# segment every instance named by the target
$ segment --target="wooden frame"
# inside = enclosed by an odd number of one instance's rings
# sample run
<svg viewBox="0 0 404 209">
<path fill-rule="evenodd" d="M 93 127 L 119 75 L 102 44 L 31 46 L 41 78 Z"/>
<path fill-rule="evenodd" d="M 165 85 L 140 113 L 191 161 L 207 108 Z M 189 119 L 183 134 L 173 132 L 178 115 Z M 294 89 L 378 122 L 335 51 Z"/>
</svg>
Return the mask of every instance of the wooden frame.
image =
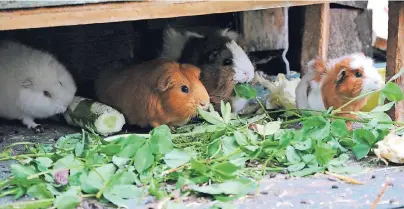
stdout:
<svg viewBox="0 0 404 209">
<path fill-rule="evenodd" d="M 330 3 L 323 3 L 325 4 L 312 5 L 305 7 L 305 13 L 304 17 L 305 19 L 303 36 L 302 41 L 302 52 L 301 59 L 300 63 L 301 67 L 301 71 L 302 77 L 305 73 L 307 63 L 312 59 L 316 57 L 321 57 L 326 60 L 328 56 L 329 31 L 330 31 Z"/>
<path fill-rule="evenodd" d="M 296 6 L 325 3 L 330 1 L 210 1 L 188 0 L 186 1 L 162 1 L 130 2 L 108 3 L 72 6 L 50 7 L 31 9 L 6 10 L 0 11 L 0 30 L 6 30 L 47 27 L 86 24 L 115 22 L 175 17 L 199 15 L 243 11 L 263 9 L 288 6 Z"/>
<path fill-rule="evenodd" d="M 404 58 L 404 2 L 400 2 L 389 2 L 389 9 L 388 32 L 387 49 L 386 53 L 387 57 L 386 76 L 386 80 L 390 79 L 394 74 L 398 73 L 403 66 Z M 389 114 L 393 120 L 403 122 L 404 120 L 404 101 L 400 101 L 389 113 Z M 395 81 L 401 88 L 404 92 L 404 75 L 402 75 L 397 79 Z"/>
</svg>

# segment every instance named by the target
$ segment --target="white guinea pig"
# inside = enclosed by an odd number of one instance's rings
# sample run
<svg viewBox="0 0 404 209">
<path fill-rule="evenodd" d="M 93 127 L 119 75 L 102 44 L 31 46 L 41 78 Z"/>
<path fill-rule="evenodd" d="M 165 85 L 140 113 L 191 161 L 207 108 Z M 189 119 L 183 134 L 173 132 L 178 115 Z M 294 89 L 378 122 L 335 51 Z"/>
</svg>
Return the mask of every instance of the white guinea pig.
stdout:
<svg viewBox="0 0 404 209">
<path fill-rule="evenodd" d="M 207 90 L 216 109 L 220 108 L 220 100 L 232 103 L 233 111 L 237 112 L 243 108 L 247 103 L 245 99 L 236 97 L 232 92 L 234 85 L 238 83 L 247 83 L 252 81 L 254 77 L 254 67 L 251 61 L 238 42 L 240 41 L 239 34 L 228 29 L 212 29 L 201 32 L 193 32 L 185 30 L 182 31 L 169 27 L 164 30 L 164 40 L 162 50 L 160 57 L 166 59 L 195 65 L 201 69 L 201 79 Z"/>
<path fill-rule="evenodd" d="M 0 117 L 8 119 L 18 119 L 29 128 L 36 128 L 39 124 L 35 123 L 33 119 L 44 119 L 64 112 L 74 97 L 76 90 L 76 85 L 71 75 L 61 63 L 53 56 L 46 52 L 35 49 L 14 41 L 6 40 L 0 42 Z"/>
</svg>

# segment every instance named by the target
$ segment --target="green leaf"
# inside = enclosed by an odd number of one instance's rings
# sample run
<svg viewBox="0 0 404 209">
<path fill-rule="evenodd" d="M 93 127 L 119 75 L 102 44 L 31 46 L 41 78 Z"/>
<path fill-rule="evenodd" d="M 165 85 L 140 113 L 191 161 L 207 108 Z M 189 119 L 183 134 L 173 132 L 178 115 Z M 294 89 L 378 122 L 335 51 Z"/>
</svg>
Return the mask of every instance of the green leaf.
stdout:
<svg viewBox="0 0 404 209">
<path fill-rule="evenodd" d="M 132 143 L 129 143 L 123 146 L 123 148 L 117 155 L 117 156 L 125 158 L 132 158 L 136 153 L 139 149 L 141 147 L 145 144 L 146 140 L 143 138 L 138 138 L 140 139 L 133 140 Z"/>
<path fill-rule="evenodd" d="M 348 159 L 349 161 L 349 155 L 345 154 L 341 154 L 338 158 L 333 159 L 329 161 L 328 165 L 337 166 L 343 166 L 347 161 Z"/>
<path fill-rule="evenodd" d="M 130 158 L 119 157 L 115 155 L 112 158 L 112 162 L 119 168 L 120 168 L 126 165 L 130 160 Z"/>
<path fill-rule="evenodd" d="M 27 194 L 37 199 L 47 199 L 54 198 L 54 196 L 47 188 L 45 183 L 41 183 L 32 186 L 27 190 Z"/>
<path fill-rule="evenodd" d="M 312 140 L 310 138 L 306 138 L 304 141 L 300 141 L 293 144 L 293 147 L 298 150 L 303 151 L 310 149 L 312 146 Z"/>
<path fill-rule="evenodd" d="M 360 167 L 344 166 L 328 166 L 327 169 L 331 172 L 339 174 L 356 174 L 363 171 L 365 169 Z"/>
<path fill-rule="evenodd" d="M 248 99 L 253 98 L 255 98 L 257 96 L 257 92 L 256 91 L 250 84 L 244 83 L 239 83 L 234 86 L 234 90 L 237 96 Z"/>
<path fill-rule="evenodd" d="M 315 147 L 315 154 L 318 162 L 320 166 L 325 165 L 337 154 L 337 153 L 338 152 L 328 145 L 326 144 L 320 144 L 316 146 Z"/>
<path fill-rule="evenodd" d="M 289 168 L 287 168 L 289 172 L 293 172 L 298 171 L 303 169 L 306 165 L 304 162 L 298 162 L 300 163 L 293 164 L 289 166 L 287 167 Z"/>
<path fill-rule="evenodd" d="M 110 163 L 94 169 L 96 170 L 92 170 L 87 174 L 89 175 L 83 174 L 80 176 L 80 180 L 83 191 L 87 193 L 94 193 L 98 192 L 98 190 L 102 188 L 104 184 L 108 182 L 108 181 L 113 175 L 116 171 L 116 167 L 111 163 Z"/>
<path fill-rule="evenodd" d="M 302 158 L 303 162 L 305 162 L 306 163 L 308 167 L 318 167 L 318 162 L 316 156 L 312 154 L 305 154 L 307 155 L 303 155 Z"/>
<path fill-rule="evenodd" d="M 152 165 L 154 161 L 154 157 L 151 150 L 149 143 L 145 143 L 136 153 L 135 158 L 135 167 L 138 172 L 141 173 L 147 169 Z"/>
<path fill-rule="evenodd" d="M 217 139 L 213 141 L 208 145 L 208 148 L 207 152 L 209 153 L 207 153 L 209 157 L 213 157 L 214 156 L 218 157 L 218 155 L 221 150 L 221 143 L 220 139 Z"/>
<path fill-rule="evenodd" d="M 55 200 L 54 205 L 57 209 L 75 209 L 80 203 L 80 199 L 78 196 L 77 191 L 73 188 L 63 193 L 59 196 L 57 196 Z"/>
<path fill-rule="evenodd" d="M 211 105 L 209 106 L 212 108 L 210 112 L 203 110 L 199 108 L 198 109 L 198 114 L 206 121 L 211 124 L 216 125 L 222 124 L 224 123 L 224 119 L 221 117 L 220 116 L 217 112 L 213 110 L 213 106 Z"/>
<path fill-rule="evenodd" d="M 313 174 L 319 172 L 321 172 L 325 170 L 323 167 L 307 167 L 309 168 L 305 168 L 299 171 L 297 171 L 289 174 L 292 176 L 299 177 L 301 177 Z"/>
<path fill-rule="evenodd" d="M 71 175 L 68 177 L 68 181 L 69 185 L 74 186 L 80 186 L 81 184 L 80 178 L 83 173 L 82 172 L 78 172 L 78 173 L 73 174 L 75 175 Z M 50 182 L 53 183 L 53 182 L 54 181 Z"/>
<path fill-rule="evenodd" d="M 57 140 L 55 147 L 58 149 L 67 150 L 74 150 L 76 146 L 77 143 L 81 140 L 82 140 L 82 134 L 80 133 L 73 133 L 75 134 L 71 134 L 63 136 Z"/>
<path fill-rule="evenodd" d="M 231 107 L 230 103 L 226 103 L 226 105 L 221 99 L 221 111 L 222 117 L 224 121 L 224 123 L 229 123 L 231 118 Z"/>
<path fill-rule="evenodd" d="M 378 106 L 372 110 L 370 111 L 373 112 L 383 112 L 387 111 L 391 109 L 395 103 L 394 101 L 392 102 L 390 102 L 385 104 L 381 106 Z"/>
<path fill-rule="evenodd" d="M 256 183 L 250 180 L 247 180 L 235 179 L 233 180 L 229 180 L 219 184 L 214 184 L 202 186 L 192 185 L 191 188 L 196 191 L 198 192 L 215 195 L 216 194 L 237 195 L 244 195 L 256 189 L 257 185 Z"/>
<path fill-rule="evenodd" d="M 238 145 L 242 146 L 246 146 L 248 143 L 245 136 L 239 131 L 237 130 L 233 133 L 235 138 L 235 139 Z"/>
<path fill-rule="evenodd" d="M 288 161 L 289 162 L 294 164 L 295 163 L 301 162 L 301 158 L 300 157 L 297 153 L 295 149 L 291 146 L 287 146 L 286 151 L 286 157 Z"/>
<path fill-rule="evenodd" d="M 54 172 L 53 173 L 57 172 L 59 170 L 66 169 L 70 169 L 70 175 L 73 175 L 78 172 L 82 170 L 84 165 L 80 160 L 75 159 L 74 155 L 72 154 L 70 154 L 56 161 L 53 167 Z"/>
<path fill-rule="evenodd" d="M 370 148 L 375 142 L 376 144 L 376 139 L 372 132 L 368 130 L 364 129 L 355 129 L 353 133 L 353 140 L 357 142 L 358 143 L 363 144 L 367 144 Z"/>
<path fill-rule="evenodd" d="M 37 165 L 38 170 L 40 171 L 44 171 L 48 170 L 48 168 L 52 166 L 53 161 L 50 158 L 46 157 L 37 157 L 34 161 Z"/>
<path fill-rule="evenodd" d="M 33 167 L 34 166 L 25 166 L 18 164 L 12 164 L 10 165 L 10 169 L 12 173 L 12 175 L 16 178 L 27 178 L 27 177 L 36 173 L 37 173 Z"/>
<path fill-rule="evenodd" d="M 151 149 L 154 154 L 161 154 L 163 155 L 167 153 L 173 149 L 171 132 L 168 126 L 166 125 L 161 125 L 161 126 L 154 128 L 151 133 L 150 146 Z"/>
<path fill-rule="evenodd" d="M 388 82 L 382 90 L 381 92 L 389 101 L 393 101 L 397 102 L 400 101 L 404 99 L 404 97 L 403 93 L 401 89 L 397 84 L 392 82 Z"/>
<path fill-rule="evenodd" d="M 285 149 L 288 145 L 289 147 L 290 142 L 294 139 L 294 135 L 292 131 L 288 131 L 284 132 L 281 136 L 279 141 L 280 143 L 278 148 L 276 149 Z"/>
<path fill-rule="evenodd" d="M 187 163 L 191 158 L 191 157 L 188 152 L 183 151 L 181 150 L 175 149 L 168 153 L 164 156 L 164 160 L 168 167 L 173 168 L 175 168 L 183 165 Z"/>
<path fill-rule="evenodd" d="M 114 204 L 119 207 L 129 208 L 131 202 L 137 203 L 137 201 L 142 195 L 142 190 L 134 185 L 116 185 L 111 188 L 107 189 L 103 192 L 103 196 L 108 200 Z"/>
<path fill-rule="evenodd" d="M 360 144 L 358 144 L 352 147 L 352 150 L 357 160 L 361 160 L 362 158 L 366 157 L 369 152 L 371 148 L 368 144 L 364 143 Z"/>
<path fill-rule="evenodd" d="M 219 163 L 212 166 L 212 169 L 216 170 L 214 171 L 219 171 L 227 174 L 231 174 L 230 175 L 237 171 L 240 168 L 238 167 L 232 163 L 228 162 L 221 162 L 223 163 Z"/>
<path fill-rule="evenodd" d="M 330 133 L 330 125 L 329 121 L 325 120 L 324 118 L 320 116 L 316 116 L 303 121 L 302 123 L 304 132 L 309 136 L 315 139 L 321 139 L 319 140 L 326 138 Z"/>
<path fill-rule="evenodd" d="M 221 138 L 222 140 L 222 148 L 224 155 L 227 155 L 233 152 L 237 149 L 238 149 L 238 146 L 234 136 L 225 136 Z"/>
<path fill-rule="evenodd" d="M 280 121 L 272 121 L 274 122 L 269 122 L 263 125 L 257 124 L 256 123 L 257 133 L 263 136 L 267 136 L 275 134 L 278 130 L 279 132 L 282 122 Z"/>
<path fill-rule="evenodd" d="M 123 146 L 122 146 L 118 144 L 108 144 L 106 145 L 101 147 L 98 151 L 100 153 L 107 154 L 105 155 L 111 156 L 119 152 L 123 149 Z"/>
<path fill-rule="evenodd" d="M 340 119 L 336 119 L 338 120 L 334 120 L 331 124 L 331 134 L 334 136 L 339 137 L 343 137 L 348 135 L 348 131 L 347 130 L 345 121 Z"/>
<path fill-rule="evenodd" d="M 75 147 L 75 155 L 78 157 L 82 155 L 84 148 L 84 144 L 82 142 L 78 142 Z"/>
<path fill-rule="evenodd" d="M 203 175 L 207 175 L 206 174 L 209 170 L 210 168 L 206 165 L 198 161 L 191 159 L 191 168 L 195 170 L 197 172 Z"/>
</svg>

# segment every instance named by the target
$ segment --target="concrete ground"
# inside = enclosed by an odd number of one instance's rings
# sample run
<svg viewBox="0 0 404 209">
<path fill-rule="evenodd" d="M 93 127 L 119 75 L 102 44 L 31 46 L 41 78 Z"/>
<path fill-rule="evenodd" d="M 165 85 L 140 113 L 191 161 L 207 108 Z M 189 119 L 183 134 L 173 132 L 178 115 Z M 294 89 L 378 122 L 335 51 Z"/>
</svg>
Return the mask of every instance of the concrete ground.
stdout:
<svg viewBox="0 0 404 209">
<path fill-rule="evenodd" d="M 236 208 L 245 209 L 263 208 L 267 209 L 274 208 L 285 209 L 289 208 L 332 209 L 368 209 L 375 200 L 380 192 L 388 176 L 393 184 L 387 188 L 376 209 L 387 209 L 404 208 L 404 167 L 387 167 L 379 163 L 378 166 L 367 169 L 364 173 L 353 176 L 353 177 L 365 183 L 362 185 L 354 185 L 348 184 L 325 175 L 317 175 L 312 177 L 300 178 L 289 178 L 283 174 L 271 175 L 262 180 L 259 193 L 254 195 L 243 198 L 235 202 Z M 17 121 L 14 123 L 7 123 L 0 120 L 0 150 L 2 150 L 8 145 L 16 142 L 27 141 L 34 142 L 51 143 L 64 134 L 77 132 L 79 129 L 70 128 L 62 124 L 54 123 L 46 125 L 45 133 L 38 134 L 26 129 Z M 186 201 L 190 208 L 205 208 L 211 204 L 206 200 L 199 198 L 191 198 Z M 0 180 L 10 175 L 8 167 L 12 161 L 2 162 L 0 164 Z M 103 206 L 90 201 L 82 203 L 81 208 L 107 208 Z M 12 202 L 12 197 L 4 197 L 0 199 L 0 206 Z M 155 203 L 145 208 L 157 208 Z M 17 148 L 17 152 L 22 150 L 22 148 Z M 28 198 L 24 198 L 20 200 L 28 200 Z M 364 166 L 357 163 L 354 165 Z"/>
</svg>

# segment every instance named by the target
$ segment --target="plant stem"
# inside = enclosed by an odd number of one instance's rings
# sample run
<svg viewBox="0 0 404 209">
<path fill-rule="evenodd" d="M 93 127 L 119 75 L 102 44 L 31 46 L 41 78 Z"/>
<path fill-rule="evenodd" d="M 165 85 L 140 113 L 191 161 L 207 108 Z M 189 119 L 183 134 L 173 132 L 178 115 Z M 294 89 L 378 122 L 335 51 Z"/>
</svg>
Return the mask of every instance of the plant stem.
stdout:
<svg viewBox="0 0 404 209">
<path fill-rule="evenodd" d="M 337 113 L 341 112 L 342 109 L 355 101 L 362 98 L 366 97 L 370 95 L 378 92 L 382 90 L 376 90 L 378 91 L 373 91 L 366 93 L 362 95 L 360 95 L 352 99 L 337 109 L 333 111 L 332 111 L 331 115 L 333 115 Z"/>
<path fill-rule="evenodd" d="M 57 153 L 37 153 L 35 154 L 28 154 L 12 156 L 3 158 L 0 158 L 0 161 L 15 160 L 19 159 L 20 158 L 37 157 L 44 157 L 56 154 Z"/>
<path fill-rule="evenodd" d="M 30 201 L 20 202 L 0 206 L 0 209 L 4 209 L 17 208 L 15 209 L 22 208 L 31 208 L 28 206 L 32 205 L 36 205 L 37 206 L 45 203 L 46 204 L 53 204 L 54 198 L 50 198 L 52 199 L 46 199 Z"/>
<path fill-rule="evenodd" d="M 0 197 L 3 197 L 8 195 L 12 195 L 16 194 L 19 190 L 21 188 L 17 187 L 12 189 L 7 190 L 4 192 L 0 193 Z"/>
</svg>

